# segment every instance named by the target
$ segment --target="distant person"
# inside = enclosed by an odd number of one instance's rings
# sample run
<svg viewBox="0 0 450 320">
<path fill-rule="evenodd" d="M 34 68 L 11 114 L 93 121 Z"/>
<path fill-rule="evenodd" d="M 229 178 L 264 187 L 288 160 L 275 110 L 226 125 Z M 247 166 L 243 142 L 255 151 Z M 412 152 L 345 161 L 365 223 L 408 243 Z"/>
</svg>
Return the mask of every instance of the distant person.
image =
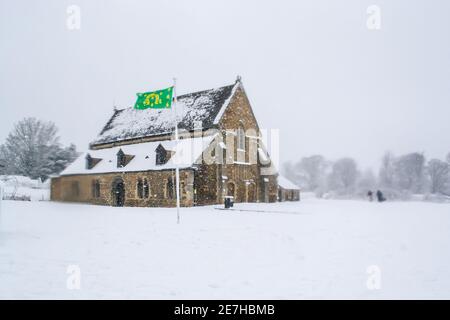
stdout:
<svg viewBox="0 0 450 320">
<path fill-rule="evenodd" d="M 374 201 L 373 200 L 373 193 L 370 189 L 367 194 L 367 196 L 370 202 Z"/>
<path fill-rule="evenodd" d="M 386 199 L 383 194 L 380 190 L 377 190 L 376 194 L 378 202 L 382 202 L 386 200 Z"/>
</svg>

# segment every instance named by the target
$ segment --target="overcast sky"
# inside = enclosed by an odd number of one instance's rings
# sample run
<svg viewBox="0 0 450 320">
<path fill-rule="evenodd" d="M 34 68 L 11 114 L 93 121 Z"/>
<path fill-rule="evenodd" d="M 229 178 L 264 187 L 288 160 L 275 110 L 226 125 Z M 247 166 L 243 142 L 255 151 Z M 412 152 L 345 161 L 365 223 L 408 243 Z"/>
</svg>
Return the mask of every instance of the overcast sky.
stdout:
<svg viewBox="0 0 450 320">
<path fill-rule="evenodd" d="M 169 86 L 174 76 L 178 78 L 178 94 L 231 84 L 240 74 L 258 120 L 262 128 L 280 128 L 281 161 L 296 160 L 303 156 L 319 153 L 331 159 L 348 156 L 358 159 L 362 168 L 369 166 L 376 167 L 383 152 L 389 149 L 397 154 L 421 150 L 429 157 L 443 158 L 450 150 L 450 1 L 364 1 L 309 0 L 299 1 L 250 1 L 244 0 L 206 1 L 122 1 L 100 0 L 78 1 L 44 0 L 38 1 L 0 0 L 0 144 L 4 140 L 14 123 L 27 115 L 56 122 L 64 143 L 74 142 L 80 150 L 85 150 L 112 113 L 114 101 L 119 108 L 133 105 L 136 92 L 149 91 Z M 381 10 L 381 30 L 369 30 L 366 25 L 368 5 L 377 4 Z M 81 10 L 81 29 L 72 31 L 67 28 L 67 6 L 77 4 Z"/>
</svg>

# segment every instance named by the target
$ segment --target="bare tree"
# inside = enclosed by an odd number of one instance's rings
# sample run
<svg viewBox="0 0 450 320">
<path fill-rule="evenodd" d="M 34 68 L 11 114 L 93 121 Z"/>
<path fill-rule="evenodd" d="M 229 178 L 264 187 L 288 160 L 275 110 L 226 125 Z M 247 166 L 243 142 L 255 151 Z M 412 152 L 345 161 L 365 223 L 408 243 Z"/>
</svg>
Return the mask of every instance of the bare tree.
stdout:
<svg viewBox="0 0 450 320">
<path fill-rule="evenodd" d="M 359 191 L 364 194 L 368 191 L 371 190 L 375 189 L 377 184 L 376 178 L 372 170 L 370 169 L 366 169 L 362 174 L 359 179 L 357 184 L 358 186 Z"/>
<path fill-rule="evenodd" d="M 359 174 L 355 160 L 350 158 L 343 158 L 338 160 L 333 164 L 331 172 L 328 179 L 329 181 L 329 186 L 331 190 L 341 193 L 349 194 L 353 192 Z"/>
<path fill-rule="evenodd" d="M 414 152 L 402 156 L 398 158 L 395 162 L 395 181 L 396 187 L 400 190 L 404 190 L 409 191 L 415 193 L 419 193 L 423 191 L 424 183 L 425 179 L 425 156 L 421 153 Z"/>
<path fill-rule="evenodd" d="M 7 169 L 6 152 L 6 148 L 2 145 L 0 145 L 0 175 L 3 175 L 7 173 Z"/>
<path fill-rule="evenodd" d="M 307 187 L 306 186 L 305 184 L 305 180 L 301 175 L 301 174 L 290 161 L 283 163 L 283 174 L 299 186 L 303 188 Z"/>
<path fill-rule="evenodd" d="M 328 165 L 324 157 L 320 155 L 313 155 L 308 157 L 303 157 L 296 165 L 295 170 L 300 173 L 300 175 L 304 181 L 305 187 L 307 190 L 314 191 L 323 186 L 324 183 L 326 170 Z"/>
<path fill-rule="evenodd" d="M 77 155 L 74 145 L 68 148 L 62 148 L 59 143 L 59 138 L 57 135 L 57 129 L 54 123 L 41 121 L 35 118 L 25 118 L 17 123 L 6 139 L 5 144 L 1 147 L 0 158 L 4 165 L 4 172 L 8 174 L 28 176 L 33 179 L 39 178 L 44 179 L 53 173 L 59 173 L 69 163 L 74 160 Z"/>
<path fill-rule="evenodd" d="M 442 161 L 438 159 L 431 159 L 428 163 L 427 169 L 430 179 L 430 192 L 434 194 L 437 193 L 446 193 L 448 187 L 450 176 L 450 164 L 446 162 Z"/>
<path fill-rule="evenodd" d="M 395 163 L 395 159 L 394 155 L 390 152 L 386 152 L 383 157 L 379 173 L 379 182 L 381 186 L 389 188 L 391 188 L 394 186 L 395 166 L 394 168 Z"/>
</svg>

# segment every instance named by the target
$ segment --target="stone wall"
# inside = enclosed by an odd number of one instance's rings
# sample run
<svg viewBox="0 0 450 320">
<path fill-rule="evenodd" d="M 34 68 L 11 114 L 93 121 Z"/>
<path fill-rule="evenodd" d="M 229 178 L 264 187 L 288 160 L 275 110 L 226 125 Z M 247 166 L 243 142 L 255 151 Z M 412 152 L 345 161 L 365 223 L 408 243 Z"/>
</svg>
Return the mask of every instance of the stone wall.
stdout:
<svg viewBox="0 0 450 320">
<path fill-rule="evenodd" d="M 223 166 L 223 174 L 228 180 L 222 181 L 225 187 L 224 192 L 227 195 L 231 195 L 227 187 L 230 184 L 234 184 L 234 192 L 235 202 L 248 202 L 254 200 L 260 202 L 275 202 L 277 198 L 277 183 L 275 175 L 271 179 L 266 178 L 269 182 L 264 182 L 264 177 L 260 173 L 260 166 L 257 152 L 258 138 L 260 129 L 254 115 L 249 101 L 244 91 L 238 87 L 226 111 L 219 122 L 219 127 L 223 134 L 226 134 L 225 138 L 227 143 L 227 147 L 232 146 L 234 160 L 238 163 L 229 164 L 229 159 Z M 245 150 L 238 150 L 237 145 L 237 137 L 229 133 L 231 131 L 236 132 L 238 128 L 243 128 L 246 133 Z M 233 139 L 232 144 L 229 138 Z M 264 193 L 267 192 L 267 197 Z"/>
<path fill-rule="evenodd" d="M 300 191 L 298 190 L 290 189 L 286 189 L 279 187 L 279 191 L 278 195 L 279 201 L 300 201 Z"/>
<path fill-rule="evenodd" d="M 176 200 L 175 183 L 173 183 L 173 188 L 171 193 L 168 189 L 168 179 L 172 177 L 175 182 L 175 170 L 165 170 L 163 171 L 134 172 L 118 174 L 114 173 L 91 175 L 83 175 L 63 176 L 56 178 L 52 178 L 51 187 L 51 200 L 58 201 L 81 202 L 106 205 L 114 205 L 114 198 L 113 193 L 114 183 L 119 180 L 123 181 L 125 192 L 124 206 L 131 206 L 168 207 L 176 206 Z M 180 170 L 180 202 L 182 206 L 193 206 L 193 181 L 194 175 L 193 170 Z M 149 196 L 142 199 L 138 197 L 137 184 L 139 179 L 147 179 L 149 186 Z M 100 196 L 95 198 L 93 190 L 95 181 L 100 182 Z"/>
</svg>

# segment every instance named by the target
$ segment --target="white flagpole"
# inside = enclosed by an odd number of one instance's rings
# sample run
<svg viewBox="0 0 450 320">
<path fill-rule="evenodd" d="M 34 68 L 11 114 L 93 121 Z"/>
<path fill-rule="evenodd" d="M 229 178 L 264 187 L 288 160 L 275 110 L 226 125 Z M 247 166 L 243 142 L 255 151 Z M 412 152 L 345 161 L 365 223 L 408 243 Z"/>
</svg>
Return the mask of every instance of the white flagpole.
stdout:
<svg viewBox="0 0 450 320">
<path fill-rule="evenodd" d="M 179 179 L 179 169 L 178 162 L 177 160 L 175 164 L 176 168 L 176 196 L 177 216 L 177 224 L 181 223 L 180 222 L 180 200 Z M 176 107 L 177 103 L 176 82 L 176 78 L 173 79 L 174 83 L 173 85 L 174 103 L 175 123 L 175 137 L 176 145 L 178 145 L 179 138 L 178 133 L 178 122 L 177 111 Z M 180 152 L 180 150 L 177 151 Z"/>
</svg>

